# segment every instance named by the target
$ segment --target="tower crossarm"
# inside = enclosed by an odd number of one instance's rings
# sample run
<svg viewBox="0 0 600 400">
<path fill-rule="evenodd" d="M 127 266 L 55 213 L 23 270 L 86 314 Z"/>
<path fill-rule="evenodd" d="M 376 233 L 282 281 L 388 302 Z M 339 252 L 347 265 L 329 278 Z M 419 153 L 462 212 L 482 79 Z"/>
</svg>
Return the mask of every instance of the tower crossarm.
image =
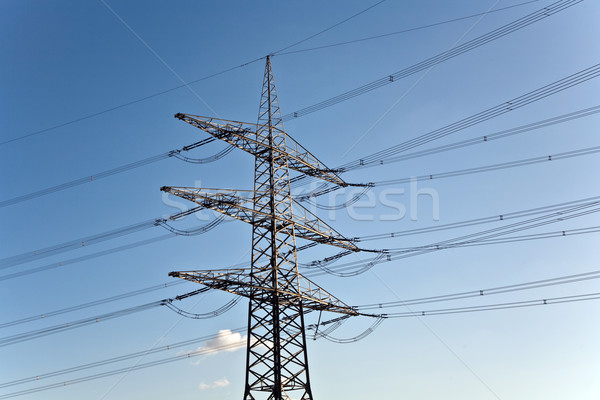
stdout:
<svg viewBox="0 0 600 400">
<path fill-rule="evenodd" d="M 184 187 L 168 187 L 164 186 L 161 190 L 193 202 L 205 208 L 213 210 L 253 225 L 268 228 L 273 217 L 271 213 L 253 209 L 253 199 L 254 191 L 214 189 L 204 189 Z M 275 216 L 275 221 L 279 228 L 283 229 L 287 227 L 291 230 L 292 226 L 296 237 L 331 245 L 354 251 L 361 251 L 358 247 L 352 243 L 352 240 L 344 237 L 320 219 L 303 207 L 298 205 L 299 214 L 294 214 L 293 219 L 280 215 Z"/>
<path fill-rule="evenodd" d="M 281 164 L 286 162 L 289 168 L 310 176 L 316 177 L 343 187 L 349 186 L 346 182 L 337 175 L 336 171 L 327 167 L 305 148 L 297 142 L 288 134 L 275 127 L 271 127 L 273 131 L 277 131 L 285 136 L 285 150 L 278 146 L 269 146 L 265 140 L 258 140 L 257 133 L 262 126 L 257 124 L 178 113 L 175 117 L 208 133 L 214 137 L 224 141 L 260 158 L 267 159 L 271 149 L 273 154 L 273 161 Z"/>
<path fill-rule="evenodd" d="M 251 269 L 226 269 L 170 272 L 169 276 L 175 277 L 202 284 L 210 288 L 222 290 L 231 293 L 246 297 L 263 298 L 267 301 L 272 297 L 270 293 L 277 291 L 278 297 L 281 304 L 286 304 L 292 302 L 301 302 L 305 309 L 320 311 L 328 311 L 355 316 L 360 314 L 354 308 L 347 305 L 301 274 L 298 274 L 298 292 L 280 287 L 276 288 L 260 286 L 251 283 Z"/>
</svg>

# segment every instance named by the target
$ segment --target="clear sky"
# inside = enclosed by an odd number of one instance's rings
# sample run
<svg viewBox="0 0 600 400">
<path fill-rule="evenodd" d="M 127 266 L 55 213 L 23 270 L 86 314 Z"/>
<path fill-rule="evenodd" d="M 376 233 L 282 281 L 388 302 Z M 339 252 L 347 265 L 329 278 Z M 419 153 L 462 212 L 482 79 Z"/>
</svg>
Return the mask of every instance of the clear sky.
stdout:
<svg viewBox="0 0 600 400">
<path fill-rule="evenodd" d="M 263 57 L 327 29 L 376 3 L 355 1 L 252 2 L 4 0 L 0 2 L 0 202 L 154 156 L 206 138 L 207 134 L 172 117 L 177 112 L 256 122 L 264 59 L 176 90 L 167 90 Z M 33 256 L 18 265 L 4 265 L 5 259 L 175 213 L 189 204 L 162 196 L 161 185 L 252 189 L 253 158 L 238 149 L 212 164 L 193 164 L 170 158 L 0 208 L 0 346 L 5 338 L 134 307 L 199 288 L 191 282 L 10 327 L 1 324 L 175 281 L 166 274 L 174 270 L 221 268 L 249 261 L 250 226 L 231 220 L 200 236 L 178 236 L 117 252 L 110 250 L 167 234 L 162 227 L 152 227 L 47 257 Z M 308 346 L 313 392 L 316 399 L 390 398 L 467 400 L 598 399 L 600 394 L 599 300 L 533 307 L 385 320 L 371 335 L 355 343 L 339 344 L 310 336 Z M 599 64 L 600 2 L 587 0 L 494 41 L 362 95 L 285 123 L 287 132 L 332 168 L 439 129 Z M 402 70 L 552 4 L 548 1 L 486 0 L 388 0 L 333 28 L 273 56 L 272 63 L 282 112 L 291 113 Z M 354 237 L 443 225 L 600 196 L 598 154 L 594 154 L 442 179 L 377 187 L 351 209 L 317 213 L 344 235 Z M 98 323 L 0 347 L 0 396 L 95 375 L 243 340 L 244 334 L 229 333 L 246 324 L 247 303 L 243 301 L 226 314 L 205 320 L 187 319 L 161 306 Z M 485 289 L 600 270 L 597 232 L 544 239 L 448 249 L 382 263 L 355 277 L 316 275 L 313 279 L 350 306 Z M 26 395 L 22 399 L 231 399 L 243 395 L 245 351 L 236 346 L 224 351 Z M 459 149 L 349 172 L 343 175 L 348 182 L 372 182 L 441 173 L 597 147 L 600 116 L 596 114 Z M 594 78 L 411 150 L 417 151 L 476 138 L 600 105 L 600 79 Z M 585 281 L 460 300 L 386 309 L 387 313 L 485 305 L 600 292 L 598 278 Z M 545 215 L 360 243 L 374 249 L 421 246 Z M 30 383 L 3 387 L 4 383 L 219 333 L 216 339 Z M 596 227 L 600 218 L 594 213 L 507 235 L 527 235 Z M 193 313 L 210 312 L 233 299 L 230 294 L 209 292 L 176 304 Z M 331 333 L 337 338 L 351 338 L 366 330 L 374 321 L 357 317 Z M 322 246 L 298 254 L 302 264 L 338 253 L 336 248 Z M 213 142 L 185 155 L 200 159 L 224 150 L 225 144 Z M 284 53 L 402 31 L 408 32 L 350 44 L 288 54 Z M 318 198 L 320 205 L 343 203 L 352 192 Z M 208 222 L 189 217 L 172 225 L 185 230 Z M 342 258 L 340 264 L 373 257 L 363 253 Z M 316 323 L 319 315 L 307 314 L 307 325 Z M 460 20 L 421 29 L 416 28 L 456 19 Z M 86 261 L 65 262 L 90 255 Z M 205 211 L 199 218 L 215 218 Z M 402 204 L 394 209 L 388 200 Z"/>
</svg>

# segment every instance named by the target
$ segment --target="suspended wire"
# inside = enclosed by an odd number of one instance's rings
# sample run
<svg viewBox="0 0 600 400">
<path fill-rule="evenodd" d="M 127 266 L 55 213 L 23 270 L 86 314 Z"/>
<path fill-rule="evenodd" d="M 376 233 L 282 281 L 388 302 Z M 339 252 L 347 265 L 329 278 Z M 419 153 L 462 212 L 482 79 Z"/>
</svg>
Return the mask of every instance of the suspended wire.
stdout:
<svg viewBox="0 0 600 400">
<path fill-rule="evenodd" d="M 600 152 L 600 146 L 595 146 L 551 155 L 541 156 L 525 159 L 490 165 L 447 172 L 402 178 L 373 182 L 372 186 L 376 187 L 383 186 L 438 179 L 474 174 L 530 165 L 539 163 L 548 162 L 594 154 Z"/>
<path fill-rule="evenodd" d="M 318 203 L 312 199 L 313 196 L 306 195 L 298 196 L 299 201 L 308 203 L 310 205 L 322 210 L 339 210 L 347 207 L 357 202 L 369 191 L 370 191 L 372 186 L 364 186 L 360 192 L 354 194 L 352 198 L 342 203 L 334 205 L 322 205 Z M 323 191 L 315 193 L 315 197 L 321 194 Z M 335 186 L 335 190 L 339 189 Z"/>
<path fill-rule="evenodd" d="M 362 263 L 357 263 L 351 268 L 344 269 L 351 269 L 351 272 L 338 272 L 342 266 L 338 266 L 329 268 L 325 265 L 317 264 L 313 265 L 319 268 L 325 273 L 339 277 L 349 277 L 359 275 L 369 270 L 378 263 L 426 254 L 435 251 L 460 248 L 509 243 L 520 242 L 578 235 L 596 233 L 600 232 L 600 226 L 564 230 L 534 234 L 485 239 L 474 241 L 453 243 L 441 245 L 431 245 L 391 249 L 387 250 L 374 258 Z M 310 277 L 323 274 L 318 273 L 309 273 L 305 276 Z M 392 256 L 401 253 L 401 256 Z M 389 250 L 397 250 L 397 252 L 393 252 Z M 309 269 L 314 266 L 308 266 Z M 302 266 L 307 266 L 307 263 Z"/>
<path fill-rule="evenodd" d="M 563 276 L 546 279 L 463 292 L 404 300 L 360 305 L 353 308 L 361 311 L 366 310 L 415 305 L 436 302 L 450 301 L 512 292 L 580 282 L 600 278 L 600 270 Z M 317 324 L 307 325 L 306 330 L 315 330 L 315 338 L 322 337 L 342 343 L 348 343 L 364 337 L 378 326 L 381 321 L 363 333 L 354 338 L 341 340 L 330 337 L 330 333 L 339 328 L 350 316 L 345 315 L 334 319 Z M 127 359 L 149 353 L 145 351 L 119 357 L 51 373 L 0 384 L 0 387 L 6 387 L 76 371 Z M 219 334 L 206 337 L 199 338 L 173 344 L 152 350 L 152 353 L 171 349 L 187 345 L 193 342 L 214 338 Z M 215 311 L 231 308 L 230 304 L 239 302 L 240 296 Z M 325 326 L 334 324 L 325 330 L 318 332 L 318 326 Z M 216 315 L 217 312 L 198 314 L 203 316 Z"/>
<path fill-rule="evenodd" d="M 202 158 L 193 158 L 184 156 L 180 153 L 173 154 L 173 156 L 181 160 L 189 163 L 198 164 L 204 164 L 213 162 L 218 160 L 224 157 L 230 153 L 236 146 L 230 145 L 224 149 L 214 155 Z"/>
<path fill-rule="evenodd" d="M 144 363 L 136 364 L 132 366 L 126 367 L 82 377 L 34 388 L 23 390 L 16 392 L 0 395 L 0 399 L 16 397 L 23 395 L 71 385 L 101 378 L 120 374 L 155 366 L 162 365 L 167 363 L 213 353 L 217 351 L 230 350 L 240 347 L 240 343 L 231 343 L 227 344 L 203 349 L 202 348 L 174 356 L 162 359 Z M 218 337 L 218 334 L 212 337 Z M 143 352 L 140 356 L 144 356 Z"/>
<path fill-rule="evenodd" d="M 3 269 L 22 264 L 30 261 L 45 258 L 57 254 L 77 249 L 95 244 L 157 226 L 162 226 L 166 229 L 174 233 L 181 235 L 189 235 L 205 233 L 225 220 L 223 218 L 211 221 L 204 227 L 196 228 L 192 231 L 177 230 L 166 223 L 167 220 L 176 220 L 197 211 L 202 208 L 198 206 L 186 211 L 171 215 L 167 218 L 160 217 L 131 225 L 92 235 L 50 246 L 41 249 L 30 251 L 6 258 L 0 259 L 0 269 Z"/>
<path fill-rule="evenodd" d="M 187 82 L 181 85 L 168 89 L 134 100 L 97 112 L 72 120 L 56 125 L 26 134 L 15 138 L 0 142 L 0 146 L 53 130 L 62 127 L 85 120 L 138 103 L 179 89 L 188 87 L 188 86 L 244 67 L 266 58 L 266 56 L 262 56 L 238 65 L 220 71 L 212 74 L 207 75 L 201 78 Z M 377 3 L 319 32 L 272 53 L 273 55 L 289 49 L 298 45 L 332 29 L 352 19 L 377 6 L 386 0 L 382 0 Z"/>
<path fill-rule="evenodd" d="M 106 359 L 73 367 L 28 377 L 16 380 L 0 383 L 0 388 L 8 387 L 27 383 L 34 382 L 53 377 L 97 367 L 111 364 L 149 355 L 172 350 L 198 343 L 215 339 L 223 334 L 220 332 L 210 335 L 208 335 L 157 347 L 120 356 Z M 232 329 L 230 333 L 240 333 L 248 328 L 241 327 L 240 328 Z M 222 347 L 214 347 L 214 351 L 222 350 Z"/>
<path fill-rule="evenodd" d="M 349 338 L 337 338 L 324 331 L 316 334 L 317 337 L 321 337 L 331 342 L 339 344 L 343 344 L 354 343 L 363 339 L 370 335 L 380 324 L 384 321 L 385 317 L 378 317 L 372 325 L 360 334 L 356 336 Z"/>
<path fill-rule="evenodd" d="M 433 148 L 410 153 L 399 156 L 375 160 L 368 162 L 364 161 L 360 168 L 365 168 L 398 162 L 448 151 L 466 147 L 512 136 L 518 134 L 531 132 L 535 130 L 585 117 L 596 114 L 600 112 L 600 104 L 592 107 L 550 118 L 486 135 Z"/>
<path fill-rule="evenodd" d="M 39 259 L 51 256 L 60 253 L 80 248 L 105 241 L 111 239 L 123 236 L 150 228 L 158 225 L 157 219 L 152 219 L 146 221 L 93 235 L 47 247 L 37 250 L 27 252 L 6 258 L 0 259 L 0 269 L 3 269 L 22 264 L 35 259 Z"/>
<path fill-rule="evenodd" d="M 69 259 L 21 271 L 0 276 L 0 281 L 3 281 L 20 277 L 40 272 L 65 266 L 115 253 L 146 245 L 171 238 L 176 237 L 176 235 L 168 234 L 156 237 L 113 248 L 87 255 Z"/>
<path fill-rule="evenodd" d="M 249 65 L 266 58 L 265 56 L 222 70 L 216 73 L 210 74 L 198 79 L 187 82 L 184 84 L 146 96 L 112 107 L 96 112 L 62 123 L 46 128 L 7 140 L 0 142 L 0 146 L 44 133 L 53 130 L 92 118 L 116 110 L 145 101 L 150 99 L 179 89 L 188 87 L 190 85 L 206 80 Z"/>
<path fill-rule="evenodd" d="M 350 318 L 350 315 L 343 315 L 341 316 L 327 321 L 321 322 L 316 323 L 318 324 L 313 324 L 306 326 L 305 330 L 314 330 L 315 333 L 313 337 L 313 341 L 320 337 L 318 328 L 321 326 L 331 325 L 322 331 L 323 335 L 327 335 L 338 329 L 338 328 Z"/>
<path fill-rule="evenodd" d="M 584 294 L 517 302 L 494 304 L 484 306 L 466 307 L 414 312 L 383 314 L 376 321 L 377 326 L 369 328 L 362 335 L 371 333 L 385 319 L 391 318 L 416 317 L 484 311 L 540 306 L 600 299 L 600 293 Z M 174 361 L 190 358 L 223 350 L 240 347 L 239 343 L 231 343 L 222 346 L 203 348 L 163 359 L 105 372 L 34 388 L 1 395 L 0 398 L 9 398 L 88 381 L 163 364 Z M 50 373 L 8 382 L 0 385 L 1 388 L 36 381 L 42 379 L 124 360 L 188 345 L 201 341 L 217 338 L 220 333 L 184 342 L 132 354 Z M 327 339 L 344 344 L 346 339 L 337 339 L 332 337 Z M 231 332 L 240 333 L 245 328 L 239 328 Z M 322 337 L 330 336 L 326 329 Z"/>
<path fill-rule="evenodd" d="M 385 314 L 386 318 L 418 317 L 425 316 L 442 315 L 463 313 L 498 310 L 519 308 L 537 306 L 594 300 L 600 299 L 600 293 L 591 293 L 585 294 L 567 296 L 514 302 L 492 304 L 477 306 L 450 308 L 407 312 L 401 312 Z"/>
<path fill-rule="evenodd" d="M 369 335 L 387 318 L 393 318 L 438 315 L 517 308 L 582 301 L 600 299 L 600 293 L 591 293 L 575 295 L 515 302 L 492 304 L 477 306 L 450 308 L 412 312 L 402 312 L 379 315 L 374 324 L 360 335 L 347 339 L 332 338 L 331 333 L 350 317 L 345 315 L 332 320 L 317 324 L 307 326 L 306 330 L 315 330 L 315 338 L 322 337 L 337 343 L 348 343 L 355 342 Z M 0 387 L 8 387 L 66 374 L 122 361 L 150 354 L 166 351 L 219 337 L 223 333 L 219 333 L 138 352 L 48 373 L 2 383 Z M 239 343 L 232 343 L 222 346 L 207 348 L 202 348 L 172 357 L 130 367 L 92 375 L 72 380 L 7 394 L 1 398 L 7 398 L 86 381 L 117 374 L 127 371 L 145 368 L 177 360 L 226 349 L 240 347 Z M 595 279 L 599 277 L 600 271 L 572 275 L 518 284 L 509 285 L 485 290 L 485 294 L 498 294 L 491 291 L 511 291 L 529 285 L 526 289 L 548 286 L 554 284 L 563 284 L 582 279 Z M 423 301 L 451 296 L 473 294 L 481 297 L 483 290 L 475 293 L 468 292 L 417 299 Z M 383 304 L 391 306 L 400 305 L 410 305 L 411 300 L 403 302 L 378 303 L 361 307 L 366 308 L 378 307 Z M 323 331 L 318 331 L 318 326 L 332 325 Z M 244 328 L 237 328 L 231 333 L 240 333 Z"/>
<path fill-rule="evenodd" d="M 361 274 L 369 270 L 384 259 L 384 258 L 388 258 L 388 254 L 383 252 L 370 260 L 360 267 L 354 269 L 350 272 L 337 272 L 334 268 L 330 268 L 325 264 L 317 263 L 313 265 L 310 265 L 310 269 L 316 267 L 327 274 L 332 275 L 338 277 L 345 277 L 356 276 Z"/>
<path fill-rule="evenodd" d="M 205 313 L 191 313 L 184 310 L 176 306 L 170 301 L 165 304 L 164 305 L 181 316 L 192 319 L 206 319 L 215 317 L 223 314 L 231 309 L 238 304 L 242 297 L 238 296 L 224 305 L 213 311 Z"/>
<path fill-rule="evenodd" d="M 393 179 L 374 182 L 370 182 L 359 194 L 355 195 L 348 201 L 339 205 L 327 206 L 318 204 L 317 202 L 305 196 L 301 196 L 298 198 L 320 209 L 329 210 L 337 210 L 352 204 L 359 200 L 361 196 L 365 194 L 374 187 L 402 184 L 461 176 L 507 169 L 560 160 L 584 156 L 600 152 L 600 146 L 595 146 L 586 148 L 560 153 L 501 163 L 452 171 Z M 332 185 L 317 192 L 312 193 L 311 197 L 318 197 L 338 190 L 340 187 L 336 185 Z"/>
<path fill-rule="evenodd" d="M 25 341 L 36 339 L 45 336 L 101 322 L 158 307 L 164 304 L 165 300 L 159 300 L 137 306 L 124 309 L 103 314 L 93 317 L 86 318 L 71 322 L 61 324 L 46 328 L 38 329 L 23 333 L 8 336 L 0 338 L 0 347 L 11 345 Z"/>
<path fill-rule="evenodd" d="M 468 51 L 532 24 L 546 17 L 573 6 L 583 0 L 569 1 L 562 0 L 547 7 L 486 34 L 455 48 L 386 77 L 354 90 L 305 108 L 301 110 L 284 116 L 284 121 L 302 116 L 359 95 L 406 76 L 413 74 L 430 66 L 431 63 L 436 64 Z M 264 56 L 188 82 L 184 85 L 177 86 L 100 111 L 78 118 L 1 142 L 0 146 L 20 140 L 88 119 L 150 99 L 223 74 L 252 64 L 265 58 Z M 467 48 L 467 44 L 471 44 L 472 48 Z M 299 44 L 305 40 L 295 43 Z M 282 51 L 287 48 L 278 51 Z"/>
<path fill-rule="evenodd" d="M 322 266 L 330 264 L 336 261 L 341 258 L 353 253 L 354 252 L 349 250 L 345 250 L 340 252 L 335 255 L 327 257 L 321 260 L 317 260 L 307 263 L 299 263 L 300 266 L 304 266 L 311 267 L 319 265 L 323 265 Z"/>
<path fill-rule="evenodd" d="M 170 157 L 169 152 L 168 152 L 150 157 L 95 174 L 77 179 L 37 191 L 9 199 L 0 201 L 0 208 L 26 201 L 52 193 L 60 191 L 87 183 L 126 171 L 144 166 Z"/>
<path fill-rule="evenodd" d="M 490 239 L 494 239 L 517 232 L 587 215 L 600 211 L 600 207 L 592 208 L 597 206 L 599 202 L 594 202 L 589 204 L 579 205 L 566 210 L 560 211 L 534 218 L 500 227 L 498 227 L 422 246 L 398 249 L 384 249 L 379 256 L 368 260 L 362 260 L 350 262 L 329 268 L 322 268 L 319 264 L 315 264 L 315 266 L 322 269 L 322 273 L 335 273 L 336 276 L 342 277 L 355 276 L 368 270 L 378 263 L 391 261 L 455 247 L 468 245 Z M 321 275 L 320 272 L 310 274 L 310 276 Z M 562 231 L 562 236 L 566 236 L 567 231 Z M 350 272 L 339 272 L 350 270 Z M 381 257 L 384 253 L 385 257 Z"/>
<path fill-rule="evenodd" d="M 357 242 L 379 239 L 391 238 L 457 228 L 494 222 L 539 214 L 543 212 L 567 210 L 570 206 L 584 203 L 589 204 L 593 201 L 600 199 L 600 196 L 531 209 L 470 220 L 463 221 L 431 227 L 410 230 L 384 233 L 353 238 Z M 84 261 L 145 245 L 171 238 L 175 236 L 169 234 L 149 239 L 87 255 L 57 262 L 31 269 L 1 276 L 0 281 L 11 279 Z M 321 266 L 326 266 L 341 257 L 348 255 L 345 251 L 339 254 L 321 260 L 317 260 L 307 263 L 300 263 L 299 265 L 305 267 L 316 266 L 318 262 Z M 296 251 L 301 251 L 316 246 L 316 242 L 312 242 L 305 245 L 298 247 Z M 360 269 L 363 273 L 370 268 L 370 263 Z M 201 230 L 202 226 L 191 230 L 192 231 Z M 466 247 L 466 245 L 454 245 L 454 247 Z M 351 275 L 341 274 L 338 276 L 355 276 Z M 533 239 L 544 238 L 535 236 Z M 239 264 L 240 267 L 247 264 Z"/>
<path fill-rule="evenodd" d="M 441 295 L 388 302 L 374 303 L 356 306 L 355 309 L 360 311 L 403 306 L 408 306 L 438 302 L 442 302 L 470 298 L 509 293 L 519 291 L 535 289 L 546 287 L 586 281 L 600 278 L 600 270 L 583 273 L 563 276 L 546 279 L 514 284 L 495 287 L 484 289 Z"/>
<path fill-rule="evenodd" d="M 352 170 L 380 166 L 447 151 L 508 137 L 518 134 L 529 132 L 538 129 L 593 115 L 600 112 L 600 105 L 595 106 L 542 120 L 486 135 L 429 149 L 414 152 L 402 155 L 388 155 L 383 158 L 374 158 L 370 160 L 358 159 L 350 163 Z M 315 197 L 337 190 L 339 186 L 329 184 L 325 183 L 313 190 L 308 195 Z M 290 180 L 291 187 L 298 187 L 307 183 L 315 178 L 301 175 Z M 444 129 L 440 127 L 437 131 Z"/>
<path fill-rule="evenodd" d="M 579 72 L 508 101 L 448 125 L 386 149 L 379 151 L 355 161 L 344 164 L 340 168 L 345 171 L 351 170 L 373 161 L 378 161 L 424 144 L 441 138 L 501 115 L 517 109 L 587 81 L 595 78 L 600 75 L 600 63 Z"/>
<path fill-rule="evenodd" d="M 325 45 L 302 49 L 289 51 L 277 54 L 280 56 L 300 53 L 347 45 L 367 41 L 393 36 L 424 29 L 460 21 L 477 17 L 518 7 L 539 1 L 537 0 L 531 0 L 525 2 L 501 8 L 478 13 L 443 21 L 397 31 L 368 37 Z"/>
<path fill-rule="evenodd" d="M 451 49 L 399 71 L 352 90 L 346 92 L 331 98 L 301 109 L 283 116 L 282 120 L 285 122 L 326 108 L 387 85 L 433 66 L 479 47 L 544 19 L 552 15 L 569 8 L 583 0 L 561 0 L 528 15 Z"/>
<path fill-rule="evenodd" d="M 225 221 L 225 215 L 219 215 L 213 220 L 206 224 L 205 225 L 190 229 L 187 230 L 177 229 L 166 223 L 166 221 L 162 220 L 158 224 L 173 233 L 179 236 L 192 236 L 202 234 L 207 232 L 213 229 L 220 224 Z"/>
<path fill-rule="evenodd" d="M 504 238 L 488 239 L 472 243 L 466 243 L 454 245 L 451 248 L 460 247 L 470 247 L 483 245 L 498 244 L 517 242 L 522 242 L 532 240 L 536 240 L 552 238 L 587 234 L 600 232 L 600 226 L 594 226 L 583 228 L 573 229 L 542 233 L 516 236 L 512 236 Z"/>
<path fill-rule="evenodd" d="M 208 138 L 198 142 L 184 147 L 180 149 L 173 150 L 107 170 L 47 188 L 9 199 L 0 202 L 0 208 L 8 206 L 71 188 L 121 173 L 169 158 L 174 157 L 187 162 L 199 164 L 208 163 L 218 160 L 222 158 L 233 150 L 234 146 L 229 145 L 223 150 L 211 156 L 196 159 L 183 156 L 182 153 L 201 146 L 217 139 L 214 138 Z"/>
<path fill-rule="evenodd" d="M 369 235 L 367 235 L 355 238 L 356 242 L 360 242 L 374 240 L 417 235 L 445 230 L 454 229 L 488 223 L 499 222 L 507 220 L 541 214 L 547 212 L 556 212 L 566 210 L 575 205 L 590 204 L 600 204 L 600 196 L 592 197 L 540 207 L 479 218 L 438 225 L 430 227 L 421 228 L 399 231 Z"/>
<path fill-rule="evenodd" d="M 174 150 L 98 173 L 34 192 L 9 199 L 0 202 L 0 208 L 15 204 L 67 189 L 143 166 L 171 157 L 175 157 L 186 162 L 201 164 L 209 163 L 221 159 L 232 151 L 234 146 L 229 146 L 214 155 L 203 158 L 192 158 L 181 155 L 182 153 L 216 140 L 215 138 L 208 138 L 192 145 L 186 146 L 181 149 Z M 522 133 L 587 116 L 600 112 L 600 105 L 540 121 L 473 139 L 418 152 L 407 154 L 403 156 L 386 158 L 367 162 L 358 160 L 361 169 L 378 165 L 382 165 L 451 150 L 498 139 Z M 329 193 L 322 191 L 329 187 L 329 192 L 338 187 L 324 183 L 313 191 L 317 193 Z M 291 179 L 290 183 L 295 187 L 299 183 L 303 183 L 307 176 L 301 175 Z M 330 206 L 324 209 L 337 209 Z M 311 196 L 310 192 L 304 196 Z M 354 204 L 351 201 L 348 205 Z"/>
<path fill-rule="evenodd" d="M 381 0 L 376 3 L 345 19 L 318 32 L 303 39 L 272 53 L 274 55 L 281 54 L 279 55 L 288 54 L 290 53 L 282 53 L 284 51 L 296 46 L 324 33 L 344 23 L 349 21 L 354 18 L 372 9 L 385 2 L 385 0 Z"/>
<path fill-rule="evenodd" d="M 219 316 L 230 310 L 238 303 L 240 299 L 236 298 L 213 311 L 201 314 L 194 314 L 183 310 L 172 303 L 176 300 L 180 300 L 211 290 L 207 286 L 200 289 L 183 295 L 151 302 L 144 304 L 77 320 L 73 322 L 69 322 L 49 327 L 29 331 L 0 338 L 0 347 L 6 346 L 69 330 L 101 322 L 162 306 L 165 306 L 178 314 L 188 318 L 201 319 L 205 319 Z"/>
<path fill-rule="evenodd" d="M 0 328 L 4 328 L 22 324 L 43 319 L 47 319 L 59 315 L 92 307 L 140 295 L 183 284 L 188 282 L 184 280 L 180 280 L 173 282 L 165 283 L 144 288 L 97 300 L 69 307 L 24 318 L 0 324 Z"/>
</svg>

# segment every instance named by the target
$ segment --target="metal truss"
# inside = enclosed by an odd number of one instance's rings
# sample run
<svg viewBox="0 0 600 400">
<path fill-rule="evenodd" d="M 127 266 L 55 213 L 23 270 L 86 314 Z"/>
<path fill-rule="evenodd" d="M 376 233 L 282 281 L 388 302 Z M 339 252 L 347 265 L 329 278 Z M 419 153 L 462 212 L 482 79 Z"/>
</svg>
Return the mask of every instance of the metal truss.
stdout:
<svg viewBox="0 0 600 400">
<path fill-rule="evenodd" d="M 281 129 L 275 127 L 271 127 L 276 136 L 280 136 L 280 140 L 285 144 L 284 148 L 278 145 L 272 147 L 268 141 L 261 137 L 257 137 L 256 133 L 261 130 L 259 124 L 255 124 L 177 113 L 175 117 L 203 130 L 216 138 L 224 141 L 260 158 L 274 157 L 274 161 L 278 163 L 287 163 L 288 168 L 308 175 L 317 177 L 343 187 L 349 185 L 336 174 L 337 170 L 329 169 L 307 150 Z"/>
<path fill-rule="evenodd" d="M 213 137 L 224 141 L 255 156 L 254 191 L 164 187 L 161 190 L 191 201 L 201 207 L 217 211 L 252 225 L 252 252 L 250 268 L 236 269 L 171 272 L 170 276 L 181 278 L 246 297 L 249 301 L 245 391 L 243 400 L 278 399 L 312 400 L 306 345 L 304 314 L 311 310 L 328 311 L 351 316 L 360 314 L 298 272 L 296 237 L 343 248 L 355 252 L 361 249 L 293 200 L 290 191 L 290 169 L 343 187 L 348 186 L 340 177 L 284 132 L 280 110 L 269 57 L 267 56 L 257 125 L 248 123 L 180 114 L 176 117 L 207 132 Z"/>
<path fill-rule="evenodd" d="M 205 208 L 213 210 L 251 224 L 255 226 L 266 228 L 271 224 L 271 214 L 262 210 L 254 210 L 253 205 L 254 199 L 237 195 L 249 191 L 214 189 L 207 189 L 176 187 L 162 187 L 161 190 L 194 202 Z M 285 229 L 289 230 L 293 229 L 296 237 L 322 243 L 326 243 L 353 251 L 359 251 L 359 248 L 352 243 L 352 239 L 348 239 L 344 237 L 292 198 L 294 209 L 293 219 L 287 217 L 282 214 L 276 214 L 274 217 L 279 230 Z M 261 193 L 258 195 L 268 195 L 268 193 Z M 249 193 L 257 193 L 253 191 Z"/>
</svg>

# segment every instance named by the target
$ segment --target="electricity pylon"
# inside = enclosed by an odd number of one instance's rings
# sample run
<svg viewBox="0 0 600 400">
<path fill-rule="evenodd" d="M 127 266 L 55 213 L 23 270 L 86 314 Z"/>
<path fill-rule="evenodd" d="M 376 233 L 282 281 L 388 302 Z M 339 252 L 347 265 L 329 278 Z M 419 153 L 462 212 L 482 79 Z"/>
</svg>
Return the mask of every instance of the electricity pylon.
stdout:
<svg viewBox="0 0 600 400">
<path fill-rule="evenodd" d="M 168 275 L 192 281 L 249 298 L 245 393 L 244 400 L 265 399 L 292 399 L 313 400 L 309 376 L 304 318 L 304 313 L 311 310 L 328 311 L 354 316 L 360 314 L 299 273 L 296 252 L 296 237 L 356 251 L 360 249 L 294 200 L 290 191 L 290 169 L 343 187 L 348 186 L 333 170 L 328 168 L 284 131 L 280 110 L 269 57 L 267 57 L 257 124 L 253 124 L 177 113 L 175 117 L 255 156 L 254 191 L 166 187 L 161 190 L 191 201 L 201 206 L 252 224 L 252 252 L 250 268 L 172 272 Z"/>
</svg>

